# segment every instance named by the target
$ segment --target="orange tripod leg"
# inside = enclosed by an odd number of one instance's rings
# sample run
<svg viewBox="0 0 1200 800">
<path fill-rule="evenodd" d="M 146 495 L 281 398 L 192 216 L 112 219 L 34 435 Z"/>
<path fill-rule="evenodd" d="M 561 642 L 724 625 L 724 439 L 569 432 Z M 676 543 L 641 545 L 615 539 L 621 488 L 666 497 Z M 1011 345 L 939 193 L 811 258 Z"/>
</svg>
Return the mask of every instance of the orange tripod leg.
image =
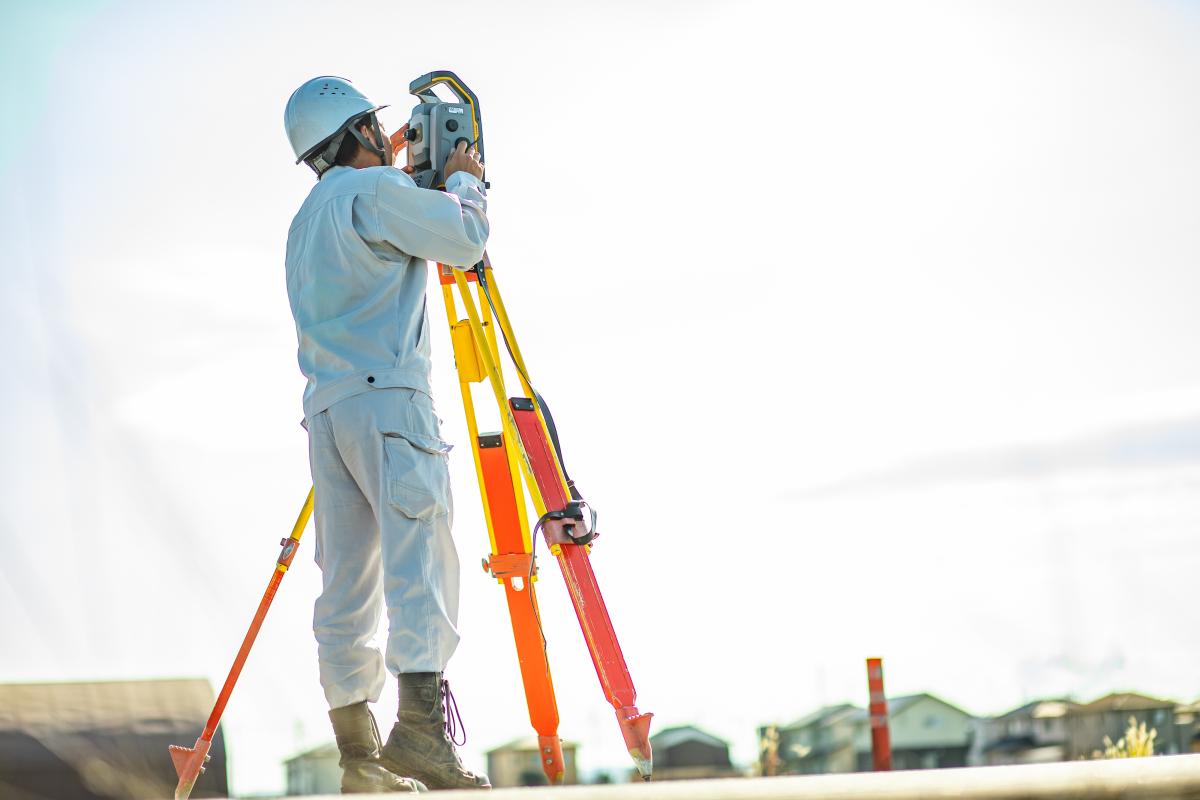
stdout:
<svg viewBox="0 0 1200 800">
<path fill-rule="evenodd" d="M 481 363 L 484 351 L 495 358 L 497 347 L 494 337 L 476 337 L 467 323 L 457 321 L 451 288 L 454 283 L 453 270 L 440 266 L 443 292 L 468 430 L 475 444 L 473 455 L 491 546 L 491 555 L 483 565 L 504 587 L 531 724 L 538 734 L 540 763 L 551 785 L 562 783 L 565 775 L 561 741 L 558 735 L 559 717 L 533 583 L 537 577 L 524 513 L 524 494 L 515 475 L 516 455 L 506 448 L 502 434 L 478 434 L 470 384 L 485 380 L 486 372 Z"/>
<path fill-rule="evenodd" d="M 551 784 L 563 783 L 564 769 L 561 740 L 557 733 L 559 717 L 534 588 L 536 572 L 532 554 L 527 550 L 517 507 L 513 479 L 502 434 L 482 434 L 478 440 L 478 451 L 496 550 L 483 566 L 504 585 L 530 720 L 538 736 L 541 766 Z"/>
</svg>

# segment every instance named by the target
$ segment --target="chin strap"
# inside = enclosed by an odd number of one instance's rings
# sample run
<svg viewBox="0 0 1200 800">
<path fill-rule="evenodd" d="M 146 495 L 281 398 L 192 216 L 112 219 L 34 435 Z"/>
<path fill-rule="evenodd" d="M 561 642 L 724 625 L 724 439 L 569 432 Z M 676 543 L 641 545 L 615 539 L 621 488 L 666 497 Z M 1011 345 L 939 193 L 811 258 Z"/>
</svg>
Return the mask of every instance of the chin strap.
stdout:
<svg viewBox="0 0 1200 800">
<path fill-rule="evenodd" d="M 367 139 L 358 128 L 366 118 L 359 118 L 350 125 L 349 131 L 363 148 L 379 157 L 382 167 L 387 165 L 386 151 Z M 385 142 L 376 114 L 372 113 L 368 115 L 374 137 L 377 142 Z"/>
<path fill-rule="evenodd" d="M 334 166 L 337 153 L 345 136 L 345 131 L 334 136 L 323 149 L 305 161 L 313 169 L 319 179 L 327 170 Z"/>
</svg>

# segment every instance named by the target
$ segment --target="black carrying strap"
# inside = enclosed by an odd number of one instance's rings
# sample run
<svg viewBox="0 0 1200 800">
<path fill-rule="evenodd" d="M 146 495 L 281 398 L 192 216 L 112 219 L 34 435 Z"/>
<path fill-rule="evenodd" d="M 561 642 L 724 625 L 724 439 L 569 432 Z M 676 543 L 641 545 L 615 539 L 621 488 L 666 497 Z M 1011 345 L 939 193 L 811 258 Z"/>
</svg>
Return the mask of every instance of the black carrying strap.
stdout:
<svg viewBox="0 0 1200 800">
<path fill-rule="evenodd" d="M 591 530 L 594 534 L 597 513 L 583 498 L 567 470 L 555 424 L 548 405 L 534 387 L 515 355 L 502 325 L 498 324 L 499 316 L 487 281 L 485 264 L 482 260 L 472 268 L 487 301 L 506 349 L 515 367 L 530 389 L 544 419 L 570 494 L 572 499 L 582 505 L 587 506 L 591 514 Z"/>
</svg>

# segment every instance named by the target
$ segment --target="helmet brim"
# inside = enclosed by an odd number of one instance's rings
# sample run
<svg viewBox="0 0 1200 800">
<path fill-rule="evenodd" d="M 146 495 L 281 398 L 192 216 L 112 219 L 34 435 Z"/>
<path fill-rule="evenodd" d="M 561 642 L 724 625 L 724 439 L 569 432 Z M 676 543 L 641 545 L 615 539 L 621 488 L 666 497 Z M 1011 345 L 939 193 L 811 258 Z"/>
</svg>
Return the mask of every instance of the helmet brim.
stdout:
<svg viewBox="0 0 1200 800">
<path fill-rule="evenodd" d="M 301 155 L 295 162 L 297 165 L 307 160 L 325 148 L 332 139 L 344 132 L 352 121 L 368 114 L 372 114 L 390 106 L 387 104 L 376 106 L 368 110 L 356 112 L 345 120 L 334 132 Z"/>
</svg>

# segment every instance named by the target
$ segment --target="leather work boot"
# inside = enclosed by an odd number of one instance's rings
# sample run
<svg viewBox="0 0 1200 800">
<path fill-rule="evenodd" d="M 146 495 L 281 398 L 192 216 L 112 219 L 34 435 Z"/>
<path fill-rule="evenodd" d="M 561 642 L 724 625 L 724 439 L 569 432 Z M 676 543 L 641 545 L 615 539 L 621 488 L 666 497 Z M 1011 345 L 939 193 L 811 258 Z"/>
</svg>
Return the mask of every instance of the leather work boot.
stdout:
<svg viewBox="0 0 1200 800">
<path fill-rule="evenodd" d="M 340 755 L 339 765 L 342 769 L 341 792 L 348 793 L 418 792 L 425 791 L 425 786 L 418 781 L 400 776 L 384 767 L 379 760 L 381 749 L 378 728 L 365 700 L 355 704 L 331 710 L 329 714 Z"/>
<path fill-rule="evenodd" d="M 431 789 L 484 789 L 492 787 L 486 775 L 472 773 L 464 767 L 455 748 L 454 734 L 461 722 L 447 683 L 440 673 L 403 673 L 399 675 L 399 701 L 398 718 L 381 753 L 380 762 L 395 774 L 411 775 Z"/>
</svg>

